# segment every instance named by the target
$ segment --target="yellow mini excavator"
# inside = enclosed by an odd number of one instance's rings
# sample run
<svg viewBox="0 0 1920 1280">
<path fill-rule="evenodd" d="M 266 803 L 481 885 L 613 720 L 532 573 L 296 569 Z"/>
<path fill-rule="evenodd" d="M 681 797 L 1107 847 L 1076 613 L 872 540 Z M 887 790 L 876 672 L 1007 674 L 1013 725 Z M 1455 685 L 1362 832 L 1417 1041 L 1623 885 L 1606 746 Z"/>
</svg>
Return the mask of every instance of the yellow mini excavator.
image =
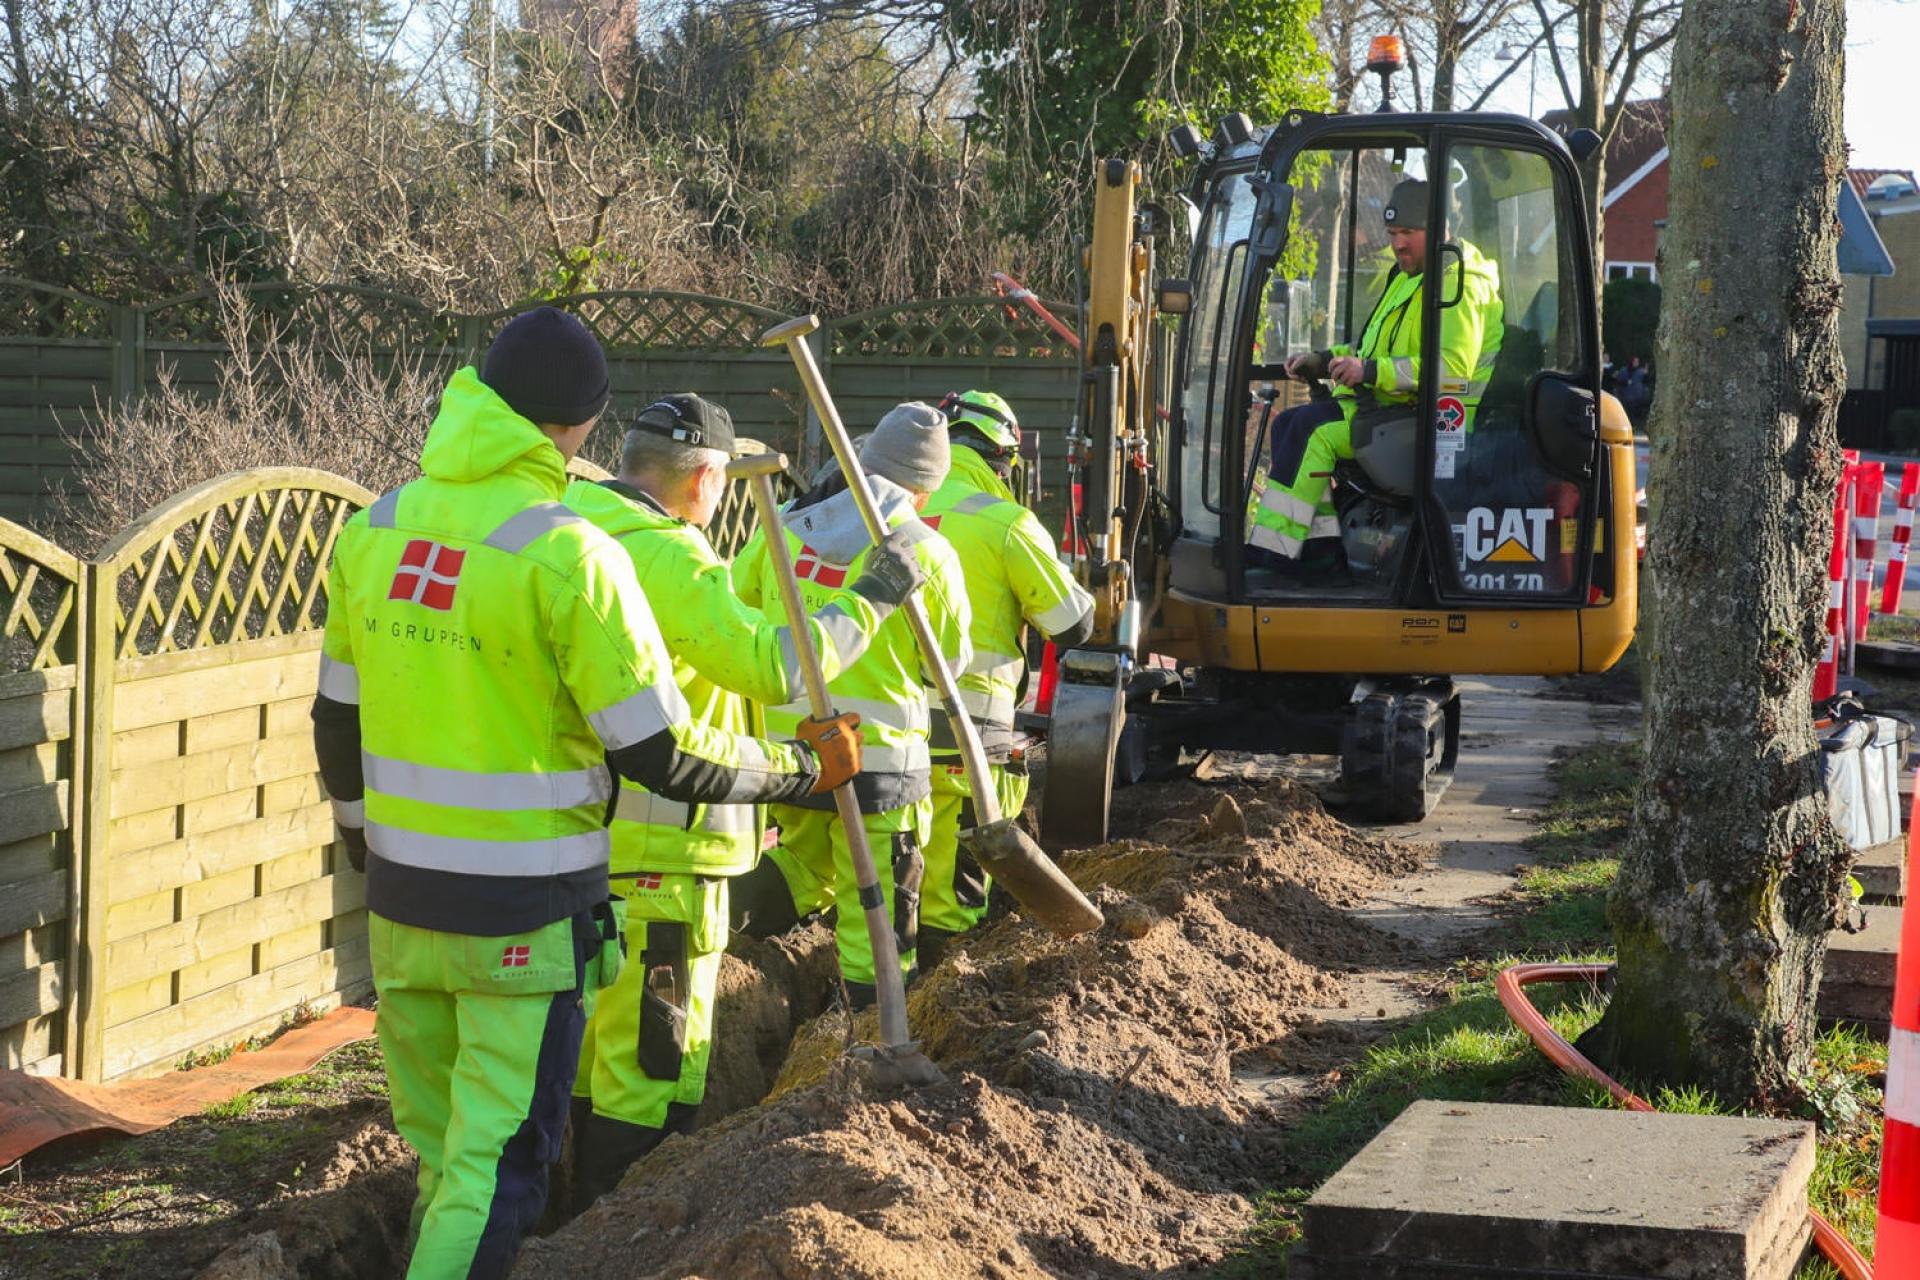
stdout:
<svg viewBox="0 0 1920 1280">
<path fill-rule="evenodd" d="M 1224 118 L 1209 142 L 1188 125 L 1171 142 L 1195 167 L 1183 196 L 1188 278 L 1156 280 L 1155 249 L 1176 232 L 1174 212 L 1138 202 L 1139 166 L 1123 159 L 1100 163 L 1082 313 L 1083 393 L 1067 460 L 1076 503 L 1076 572 L 1099 602 L 1093 640 L 1060 656 L 1058 688 L 1045 724 L 1049 771 L 1041 806 L 1042 835 L 1065 845 L 1105 840 L 1112 787 L 1165 769 L 1187 751 L 1339 754 L 1344 797 L 1363 815 L 1396 822 L 1422 819 L 1452 779 L 1461 725 L 1456 675 L 1598 673 L 1618 661 L 1632 638 L 1636 615 L 1635 468 L 1630 428 L 1619 404 L 1603 393 L 1591 235 L 1575 160 L 1600 144 L 1590 132 L 1564 138 L 1527 118 L 1497 114 L 1396 112 L 1390 98 L 1400 52 L 1392 38 L 1375 42 L 1367 65 L 1381 78 L 1380 110 L 1337 114 L 1294 112 L 1262 131 L 1241 114 Z M 1331 390 L 1288 377 L 1288 356 L 1355 344 L 1396 276 L 1382 214 L 1395 189 L 1425 193 L 1425 286 L 1417 292 L 1423 346 L 1402 395 L 1351 412 L 1351 454 L 1331 468 L 1332 511 L 1314 529 L 1338 536 L 1344 571 L 1312 583 L 1250 546 L 1279 412 Z M 1480 303 L 1481 363 L 1467 379 L 1440 358 L 1446 325 L 1460 322 L 1470 262 L 1484 296 L 1487 272 L 1498 271 L 1498 304 Z"/>
</svg>

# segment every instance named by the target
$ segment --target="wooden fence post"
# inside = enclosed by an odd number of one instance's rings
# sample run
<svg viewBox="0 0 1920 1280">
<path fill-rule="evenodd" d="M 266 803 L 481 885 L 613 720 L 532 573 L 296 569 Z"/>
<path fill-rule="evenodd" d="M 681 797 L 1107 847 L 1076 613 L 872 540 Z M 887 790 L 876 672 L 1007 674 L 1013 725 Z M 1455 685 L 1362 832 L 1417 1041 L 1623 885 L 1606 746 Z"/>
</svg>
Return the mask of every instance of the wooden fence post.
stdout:
<svg viewBox="0 0 1920 1280">
<path fill-rule="evenodd" d="M 480 316 L 462 315 L 459 319 L 459 342 L 461 350 L 460 365 L 478 365 L 484 345 L 486 324 Z"/>
<path fill-rule="evenodd" d="M 73 981 L 69 1025 L 77 1034 L 78 1044 L 68 1041 L 67 1074 L 88 1082 L 100 1082 L 104 1075 L 104 1031 L 107 947 L 109 835 L 111 816 L 111 772 L 117 590 L 117 578 L 109 567 L 90 561 L 83 565 L 76 702 L 80 706 L 75 738 L 76 784 L 74 789 L 75 909 L 69 927 L 70 971 L 78 976 Z"/>
<path fill-rule="evenodd" d="M 139 306 L 117 305 L 111 308 L 111 333 L 113 345 L 109 392 L 110 403 L 118 411 L 128 410 L 143 395 L 144 383 L 146 312 Z"/>
</svg>

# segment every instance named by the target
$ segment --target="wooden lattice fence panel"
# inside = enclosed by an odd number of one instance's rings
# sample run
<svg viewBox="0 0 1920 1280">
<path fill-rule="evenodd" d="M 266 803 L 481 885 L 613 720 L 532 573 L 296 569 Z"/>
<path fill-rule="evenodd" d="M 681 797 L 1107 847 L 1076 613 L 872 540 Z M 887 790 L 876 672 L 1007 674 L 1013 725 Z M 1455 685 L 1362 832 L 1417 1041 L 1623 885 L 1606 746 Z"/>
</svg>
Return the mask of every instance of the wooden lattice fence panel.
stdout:
<svg viewBox="0 0 1920 1280">
<path fill-rule="evenodd" d="M 237 294 L 253 327 L 249 336 L 259 341 L 288 333 L 328 337 L 347 349 L 379 352 L 422 349 L 456 344 L 461 337 L 461 317 L 433 310 L 419 300 L 378 290 L 349 286 L 255 285 Z M 231 338 L 219 298 L 208 290 L 153 303 L 145 312 L 145 340 L 152 344 L 226 344 Z"/>
<path fill-rule="evenodd" d="M 322 1006 L 362 994 L 370 985 L 362 877 L 348 872 L 317 775 L 309 721 L 325 607 L 324 570 L 341 525 L 373 495 L 336 476 L 296 469 L 267 469 L 221 477 L 158 508 L 108 546 L 99 563 L 92 652 L 112 675 L 96 687 L 89 743 L 89 811 L 96 823 L 87 843 L 87 939 L 97 978 L 88 982 L 84 1066 L 91 1077 L 107 1078 L 167 1068 L 187 1052 L 269 1029 L 301 1004 Z"/>
<path fill-rule="evenodd" d="M 25 529 L 0 518 L 0 1067 L 55 1074 L 63 1070 L 68 1040 L 66 1010 L 73 974 L 69 929 L 74 860 L 77 707 L 80 681 L 80 603 L 85 569 L 75 557 Z"/>
<path fill-rule="evenodd" d="M 0 337 L 54 339 L 110 339 L 113 335 L 113 307 L 102 300 L 61 288 L 17 278 L 0 276 Z"/>
<path fill-rule="evenodd" d="M 576 314 L 610 353 L 628 349 L 659 349 L 691 352 L 755 351 L 759 333 L 786 317 L 765 308 L 730 299 L 673 291 L 609 291 L 561 299 L 552 304 Z M 489 331 L 495 331 L 508 316 L 538 304 L 530 304 L 489 319 Z"/>
</svg>

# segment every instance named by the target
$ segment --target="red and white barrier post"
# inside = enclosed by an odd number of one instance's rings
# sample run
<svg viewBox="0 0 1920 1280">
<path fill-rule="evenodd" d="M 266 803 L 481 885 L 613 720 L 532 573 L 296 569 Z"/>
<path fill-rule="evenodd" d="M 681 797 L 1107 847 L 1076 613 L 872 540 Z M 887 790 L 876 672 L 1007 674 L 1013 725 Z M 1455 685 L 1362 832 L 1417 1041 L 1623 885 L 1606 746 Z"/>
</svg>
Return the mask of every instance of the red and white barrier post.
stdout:
<svg viewBox="0 0 1920 1280">
<path fill-rule="evenodd" d="M 1898 953 L 1885 1086 L 1885 1118 L 1874 1266 L 1876 1280 L 1920 1280 L 1920 911 L 1904 912 Z M 1909 829 L 1907 854 L 1912 875 L 1916 835 L 1920 833 L 1920 791 L 1917 787 Z"/>
<path fill-rule="evenodd" d="M 1892 615 L 1898 613 L 1916 507 L 1920 505 L 1920 463 L 1909 462 L 1904 465 L 1889 551 L 1887 574 L 1882 599 L 1881 614 Z"/>
<path fill-rule="evenodd" d="M 1812 690 L 1812 701 L 1819 702 L 1833 696 L 1836 691 L 1840 665 L 1840 648 L 1847 583 L 1847 553 L 1850 543 L 1851 483 L 1853 468 L 1849 466 L 1844 469 L 1836 492 L 1833 535 L 1829 560 L 1829 589 L 1825 649 L 1815 671 Z"/>
<path fill-rule="evenodd" d="M 1866 462 L 1858 465 L 1855 474 L 1854 517 L 1854 591 L 1851 638 L 1854 642 L 1864 639 L 1871 612 L 1871 595 L 1877 546 L 1880 511 L 1884 495 L 1885 467 L 1881 462 Z"/>
</svg>

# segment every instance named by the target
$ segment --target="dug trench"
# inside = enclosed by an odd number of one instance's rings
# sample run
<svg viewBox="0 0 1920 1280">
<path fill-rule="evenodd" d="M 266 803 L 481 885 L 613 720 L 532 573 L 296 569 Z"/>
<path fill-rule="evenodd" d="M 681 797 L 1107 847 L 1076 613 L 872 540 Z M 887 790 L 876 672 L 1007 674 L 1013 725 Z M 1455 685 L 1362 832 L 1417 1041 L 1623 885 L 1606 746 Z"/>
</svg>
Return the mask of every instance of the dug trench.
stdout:
<svg viewBox="0 0 1920 1280">
<path fill-rule="evenodd" d="M 1172 782 L 1120 793 L 1115 824 L 1127 837 L 1061 860 L 1108 917 L 1100 931 L 1063 942 L 1011 914 L 990 922 L 910 990 L 910 1023 L 947 1083 L 908 1092 L 880 1089 L 844 1048 L 875 1029 L 824 1006 L 831 981 L 830 939 L 819 927 L 730 967 L 705 1128 L 669 1140 L 631 1171 L 623 1185 L 561 1231 L 528 1244 L 516 1277 L 708 1276 L 742 1280 L 795 1280 L 799 1277 L 1138 1277 L 1209 1266 L 1243 1241 L 1279 1156 L 1284 1114 L 1236 1082 L 1236 1065 L 1269 1056 L 1309 1010 L 1336 1004 L 1349 969 L 1398 961 L 1408 945 L 1347 914 L 1373 890 L 1421 863 L 1418 847 L 1343 825 L 1304 786 L 1280 778 L 1258 786 Z"/>
<path fill-rule="evenodd" d="M 737 943 L 723 970 L 707 1099 L 692 1135 L 671 1138 L 633 1169 L 622 1186 L 563 1229 L 527 1243 L 516 1277 L 699 1276 L 740 1280 L 810 1277 L 1133 1277 L 1206 1267 L 1231 1253 L 1255 1223 L 1253 1197 L 1272 1182 L 1289 1108 L 1300 1102 L 1245 1086 L 1293 1058 L 1353 1053 L 1312 1039 L 1354 974 L 1405 966 L 1410 944 L 1349 914 L 1382 886 L 1417 869 L 1431 849 L 1347 826 L 1327 814 L 1311 789 L 1283 777 L 1254 783 L 1175 781 L 1123 791 L 1115 799 L 1115 842 L 1062 857 L 1108 918 L 1100 931 L 1062 942 L 1010 913 L 989 921 L 910 991 L 912 1029 L 947 1076 L 946 1084 L 908 1092 L 879 1089 L 844 1049 L 876 1034 L 870 1016 L 855 1026 L 837 1006 L 831 932 L 818 923 L 778 940 Z M 404 1144 L 370 1110 L 326 1152 L 309 1153 L 311 1174 L 250 1210 L 171 1242 L 178 1268 L 141 1266 L 142 1279 L 166 1273 L 209 1280 L 316 1280 L 399 1272 L 413 1166 Z"/>
</svg>

